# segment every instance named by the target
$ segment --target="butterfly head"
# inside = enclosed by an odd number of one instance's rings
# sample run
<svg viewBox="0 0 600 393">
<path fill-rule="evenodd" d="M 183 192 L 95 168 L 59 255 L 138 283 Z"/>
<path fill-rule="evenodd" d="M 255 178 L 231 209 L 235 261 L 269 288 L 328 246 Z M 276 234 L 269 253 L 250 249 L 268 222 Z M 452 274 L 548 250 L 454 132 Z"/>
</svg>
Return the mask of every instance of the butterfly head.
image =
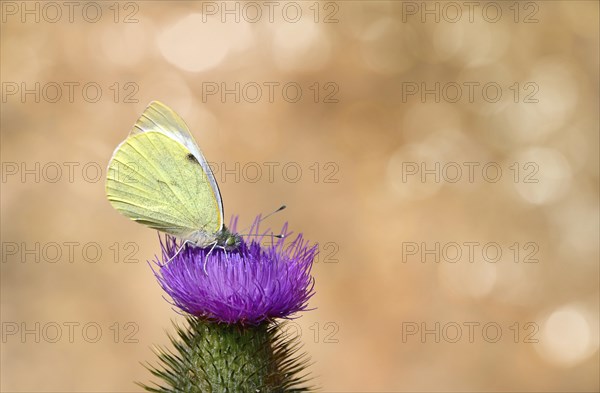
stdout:
<svg viewBox="0 0 600 393">
<path fill-rule="evenodd" d="M 237 249 L 241 245 L 242 240 L 241 236 L 235 233 L 231 232 L 228 228 L 224 226 L 222 230 L 218 233 L 217 238 L 217 246 L 229 251 Z"/>
</svg>

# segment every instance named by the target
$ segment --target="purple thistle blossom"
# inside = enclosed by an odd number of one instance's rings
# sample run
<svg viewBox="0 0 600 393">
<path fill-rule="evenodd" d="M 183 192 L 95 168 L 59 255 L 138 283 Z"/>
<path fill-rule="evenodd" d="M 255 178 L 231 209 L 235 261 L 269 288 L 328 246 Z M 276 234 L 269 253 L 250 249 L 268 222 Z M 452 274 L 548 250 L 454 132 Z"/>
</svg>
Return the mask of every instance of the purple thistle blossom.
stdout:
<svg viewBox="0 0 600 393">
<path fill-rule="evenodd" d="M 314 280 L 310 274 L 313 260 L 317 252 L 317 245 L 310 246 L 300 233 L 290 244 L 284 244 L 291 233 L 287 233 L 287 222 L 282 229 L 282 240 L 266 234 L 271 231 L 259 232 L 260 215 L 255 220 L 247 236 L 236 250 L 228 251 L 218 248 L 205 248 L 186 246 L 175 256 L 182 243 L 170 236 L 166 236 L 165 243 L 161 239 L 162 264 L 157 256 L 156 262 L 157 268 L 152 267 L 160 285 L 171 298 L 172 304 L 187 313 L 197 317 L 231 324 L 236 323 L 255 325 L 272 318 L 288 318 L 296 312 L 306 310 L 308 301 L 314 293 Z M 232 232 L 236 232 L 237 218 L 233 218 L 231 228 Z"/>
</svg>

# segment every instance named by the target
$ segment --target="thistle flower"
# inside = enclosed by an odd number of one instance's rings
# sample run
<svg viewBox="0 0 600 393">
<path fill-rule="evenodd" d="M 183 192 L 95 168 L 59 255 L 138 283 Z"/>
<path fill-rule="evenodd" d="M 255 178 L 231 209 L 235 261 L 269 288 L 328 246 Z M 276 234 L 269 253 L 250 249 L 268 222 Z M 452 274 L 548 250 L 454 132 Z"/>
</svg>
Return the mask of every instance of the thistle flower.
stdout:
<svg viewBox="0 0 600 393">
<path fill-rule="evenodd" d="M 308 301 L 314 293 L 314 282 L 310 274 L 312 263 L 316 253 L 316 246 L 310 246 L 300 233 L 286 246 L 286 240 L 290 235 L 285 224 L 281 232 L 282 238 L 274 238 L 269 231 L 260 232 L 260 215 L 255 220 L 247 236 L 236 250 L 228 251 L 221 249 L 200 248 L 187 245 L 178 253 L 182 243 L 169 236 L 161 243 L 162 253 L 162 262 L 157 259 L 154 272 L 161 286 L 171 298 L 174 305 L 186 313 L 202 319 L 231 324 L 254 325 L 275 318 L 289 318 L 296 312 L 306 310 Z M 231 225 L 231 231 L 236 232 L 237 218 L 233 218 Z"/>
<path fill-rule="evenodd" d="M 176 336 L 169 335 L 173 349 L 156 349 L 161 366 L 146 365 L 151 373 L 162 380 L 162 384 L 155 383 L 151 386 L 139 383 L 146 390 L 159 393 L 246 392 L 304 392 L 312 390 L 306 384 L 310 378 L 306 371 L 310 359 L 303 351 L 299 336 L 291 334 L 277 318 L 291 318 L 295 312 L 306 310 L 308 301 L 313 294 L 314 281 L 309 273 L 317 251 L 316 246 L 310 246 L 300 233 L 286 246 L 286 239 L 291 235 L 285 224 L 281 233 L 284 238 L 276 238 L 259 230 L 260 216 L 254 220 L 250 233 L 234 251 L 185 247 L 181 250 L 181 242 L 170 236 L 161 242 L 162 258 L 156 258 L 153 270 L 161 286 L 172 299 L 172 304 L 186 314 L 186 326 L 176 326 Z M 236 231 L 237 219 L 232 219 L 231 230 Z"/>
</svg>

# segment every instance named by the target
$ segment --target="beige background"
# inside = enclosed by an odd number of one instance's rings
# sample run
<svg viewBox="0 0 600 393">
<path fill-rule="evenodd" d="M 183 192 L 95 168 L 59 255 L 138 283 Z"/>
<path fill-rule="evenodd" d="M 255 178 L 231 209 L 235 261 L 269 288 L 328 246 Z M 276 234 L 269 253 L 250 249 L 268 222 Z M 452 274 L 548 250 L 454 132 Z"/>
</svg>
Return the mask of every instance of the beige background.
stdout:
<svg viewBox="0 0 600 393">
<path fill-rule="evenodd" d="M 334 3 L 276 2 L 271 21 L 264 3 L 226 3 L 235 14 L 223 13 L 222 3 L 144 1 L 102 4 L 99 16 L 94 4 L 76 3 L 71 20 L 67 6 L 28 2 L 29 15 L 21 2 L 2 2 L 1 47 L 2 258 L 1 271 L 1 390 L 9 392 L 139 391 L 132 381 L 149 381 L 150 375 L 138 362 L 155 361 L 151 346 L 166 344 L 171 319 L 181 319 L 169 306 L 145 261 L 158 253 L 157 233 L 121 217 L 105 200 L 103 172 L 115 146 L 122 141 L 147 103 L 157 98 L 183 115 L 209 161 L 233 171 L 217 174 L 228 215 L 239 214 L 242 225 L 284 203 L 290 207 L 268 221 L 274 229 L 288 221 L 293 229 L 322 245 L 320 259 L 314 268 L 317 292 L 310 304 L 317 309 L 303 314 L 294 323 L 315 363 L 311 369 L 323 391 L 595 391 L 599 390 L 598 319 L 598 5 L 597 1 L 475 2 L 471 15 L 464 3 L 428 2 L 426 11 L 420 2 L 351 1 Z M 233 96 L 207 95 L 209 86 L 232 89 L 240 82 L 240 103 Z M 438 82 L 438 93 L 410 94 L 413 87 L 435 91 Z M 296 85 L 303 90 L 298 102 L 290 102 Z M 262 87 L 262 97 L 253 104 L 257 86 Z M 322 102 L 331 92 L 338 103 Z M 269 81 L 274 87 L 273 102 L 269 102 Z M 282 86 L 293 86 L 284 98 Z M 293 24 L 297 7 L 303 13 Z M 258 19 L 255 4 L 264 12 Z"/>
</svg>

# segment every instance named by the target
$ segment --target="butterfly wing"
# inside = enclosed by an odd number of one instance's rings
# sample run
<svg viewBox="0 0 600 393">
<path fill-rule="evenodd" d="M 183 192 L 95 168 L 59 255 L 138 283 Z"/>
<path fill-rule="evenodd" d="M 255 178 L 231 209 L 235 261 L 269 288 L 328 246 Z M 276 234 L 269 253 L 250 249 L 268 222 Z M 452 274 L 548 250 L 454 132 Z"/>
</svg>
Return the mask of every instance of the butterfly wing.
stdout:
<svg viewBox="0 0 600 393">
<path fill-rule="evenodd" d="M 177 140 L 157 131 L 147 131 L 133 134 L 118 146 L 109 164 L 107 177 L 106 190 L 108 199 L 115 209 L 135 221 L 186 240 L 192 239 L 192 235 L 200 231 L 206 233 L 205 240 L 215 240 L 215 234 L 222 229 L 223 220 L 217 196 L 208 176 L 192 152 Z"/>
<path fill-rule="evenodd" d="M 177 141 L 186 147 L 196 158 L 206 173 L 210 184 L 217 199 L 221 217 L 225 215 L 221 195 L 214 175 L 205 158 L 191 134 L 187 125 L 181 117 L 166 105 L 158 101 L 153 101 L 146 108 L 132 129 L 130 136 L 147 132 L 159 132 Z"/>
</svg>

